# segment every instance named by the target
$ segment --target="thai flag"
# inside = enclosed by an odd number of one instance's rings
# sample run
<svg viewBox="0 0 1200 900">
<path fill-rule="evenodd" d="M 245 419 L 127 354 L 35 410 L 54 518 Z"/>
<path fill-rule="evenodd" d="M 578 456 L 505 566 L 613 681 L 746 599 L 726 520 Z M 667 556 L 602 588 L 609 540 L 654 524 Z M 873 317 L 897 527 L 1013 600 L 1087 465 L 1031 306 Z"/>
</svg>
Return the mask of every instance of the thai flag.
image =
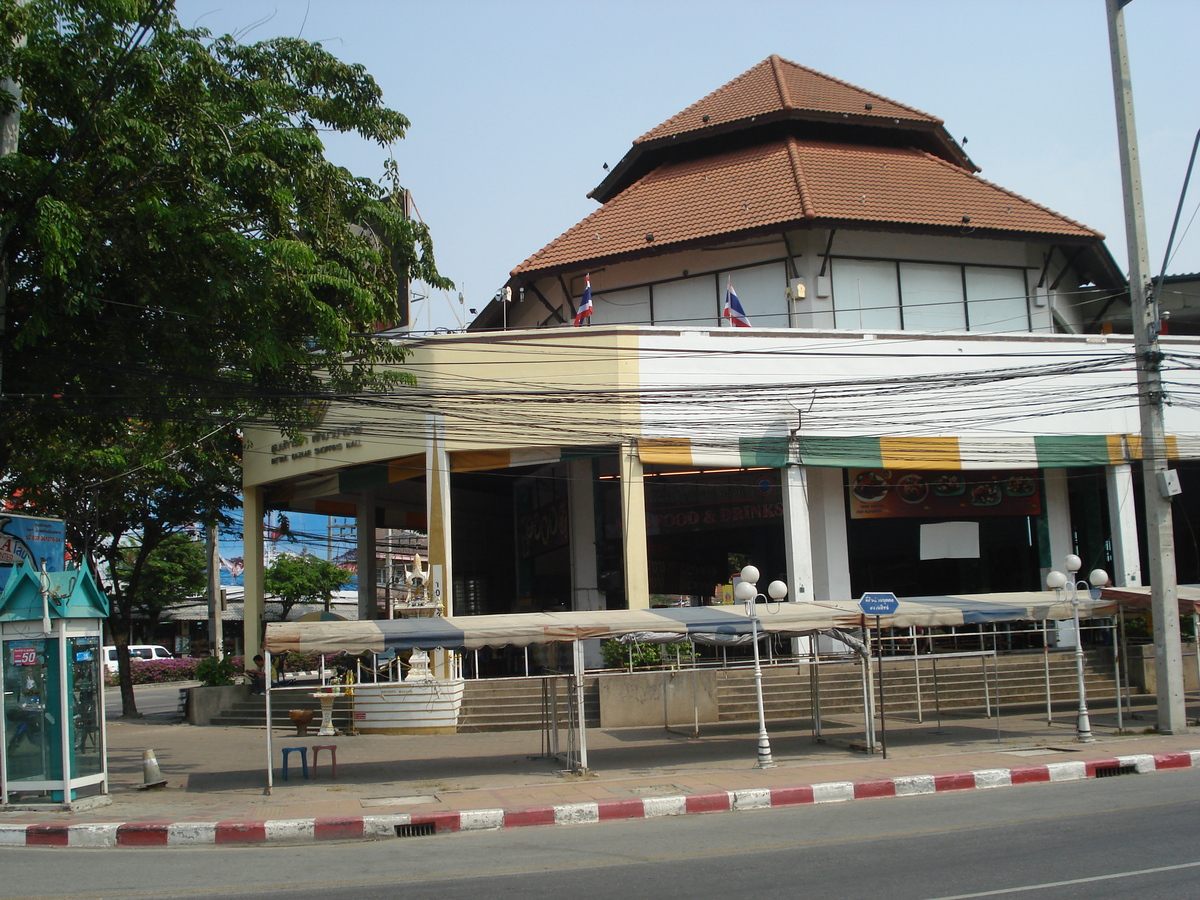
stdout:
<svg viewBox="0 0 1200 900">
<path fill-rule="evenodd" d="M 727 285 L 727 291 L 724 304 L 723 315 L 730 320 L 732 325 L 738 327 L 751 327 L 748 317 L 743 309 L 730 281 Z"/>
<path fill-rule="evenodd" d="M 586 318 L 590 317 L 593 311 L 592 296 L 589 273 L 585 278 L 585 288 L 580 305 L 574 319 L 574 326 L 580 326 Z"/>
</svg>

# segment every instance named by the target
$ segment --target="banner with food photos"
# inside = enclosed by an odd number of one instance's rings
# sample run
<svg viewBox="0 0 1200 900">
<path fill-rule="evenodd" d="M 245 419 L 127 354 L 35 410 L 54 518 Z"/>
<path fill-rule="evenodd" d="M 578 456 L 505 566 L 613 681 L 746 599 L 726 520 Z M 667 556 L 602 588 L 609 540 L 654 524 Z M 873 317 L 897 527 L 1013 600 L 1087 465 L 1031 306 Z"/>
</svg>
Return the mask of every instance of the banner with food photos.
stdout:
<svg viewBox="0 0 1200 900">
<path fill-rule="evenodd" d="M 1039 515 L 1041 511 L 1041 494 L 1038 470 L 1006 470 L 936 471 L 869 469 L 849 469 L 850 518 L 938 517 L 1019 516 Z"/>
</svg>

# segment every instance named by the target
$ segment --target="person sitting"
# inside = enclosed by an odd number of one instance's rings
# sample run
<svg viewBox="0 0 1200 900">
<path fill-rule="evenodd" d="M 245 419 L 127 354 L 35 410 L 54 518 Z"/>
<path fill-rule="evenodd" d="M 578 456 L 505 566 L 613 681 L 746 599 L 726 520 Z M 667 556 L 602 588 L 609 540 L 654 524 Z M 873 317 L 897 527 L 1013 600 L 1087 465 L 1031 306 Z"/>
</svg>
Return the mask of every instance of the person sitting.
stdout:
<svg viewBox="0 0 1200 900">
<path fill-rule="evenodd" d="M 265 661 L 263 655 L 257 655 L 253 657 L 254 664 L 254 668 L 246 668 L 246 674 L 250 679 L 252 689 L 251 695 L 262 695 L 265 691 L 265 682 L 266 676 L 265 667 Z"/>
</svg>

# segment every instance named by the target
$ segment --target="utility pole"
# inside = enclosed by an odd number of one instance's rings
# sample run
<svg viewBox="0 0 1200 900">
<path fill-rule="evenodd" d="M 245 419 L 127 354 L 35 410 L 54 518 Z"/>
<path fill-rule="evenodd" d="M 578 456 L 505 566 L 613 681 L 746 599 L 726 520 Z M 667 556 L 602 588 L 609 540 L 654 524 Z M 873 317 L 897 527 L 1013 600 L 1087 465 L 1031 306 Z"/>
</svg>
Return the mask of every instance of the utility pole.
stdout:
<svg viewBox="0 0 1200 900">
<path fill-rule="evenodd" d="M 215 520 L 208 523 L 206 527 L 206 545 L 208 565 L 208 626 L 211 655 L 218 659 L 223 659 L 223 614 L 224 606 L 220 581 L 219 526 Z"/>
<path fill-rule="evenodd" d="M 1163 414 L 1164 396 L 1161 377 L 1162 354 L 1158 342 L 1160 320 L 1157 297 L 1148 291 L 1149 265 L 1131 82 L 1122 8 L 1131 0 L 1106 0 L 1120 153 L 1129 264 L 1129 284 L 1135 342 L 1148 554 L 1156 663 L 1158 727 L 1162 734 L 1176 734 L 1188 732 L 1185 707 L 1171 501 L 1171 496 L 1178 492 L 1167 464 L 1166 439 Z"/>
</svg>

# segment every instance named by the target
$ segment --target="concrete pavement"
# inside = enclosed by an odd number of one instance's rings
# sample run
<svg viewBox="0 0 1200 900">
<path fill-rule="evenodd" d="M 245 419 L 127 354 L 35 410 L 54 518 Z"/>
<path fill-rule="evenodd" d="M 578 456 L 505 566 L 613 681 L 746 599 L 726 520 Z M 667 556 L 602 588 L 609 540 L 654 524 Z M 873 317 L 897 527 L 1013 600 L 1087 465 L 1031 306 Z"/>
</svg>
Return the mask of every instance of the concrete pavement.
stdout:
<svg viewBox="0 0 1200 900">
<path fill-rule="evenodd" d="M 108 722 L 111 804 L 83 810 L 0 808 L 0 846 L 154 846 L 385 838 L 476 829 L 593 822 L 900 796 L 1200 767 L 1200 734 L 1155 735 L 1154 707 L 1140 704 L 1119 735 L 1112 706 L 1092 709 L 1095 744 L 1076 743 L 1074 709 L 1059 708 L 1049 726 L 1043 709 L 1004 710 L 999 719 L 943 715 L 940 721 L 887 720 L 887 756 L 862 752 L 862 720 L 826 721 L 822 742 L 814 739 L 807 719 L 768 723 L 775 768 L 757 768 L 757 725 L 746 723 L 701 726 L 698 738 L 654 728 L 593 729 L 588 732 L 589 772 L 567 773 L 560 762 L 544 755 L 543 734 L 533 731 L 387 736 L 295 737 L 294 729 L 274 729 L 275 789 L 267 795 L 265 728 L 192 727 L 158 716 L 132 723 L 118 719 Z M 311 778 L 304 779 L 294 753 L 287 782 L 280 777 L 281 747 L 307 746 Z M 154 750 L 167 786 L 143 791 L 142 754 Z M 334 779 L 327 750 L 313 770 L 312 746 L 336 744 L 338 771 Z M 1200 713 L 1200 698 L 1190 697 L 1189 721 Z"/>
</svg>

